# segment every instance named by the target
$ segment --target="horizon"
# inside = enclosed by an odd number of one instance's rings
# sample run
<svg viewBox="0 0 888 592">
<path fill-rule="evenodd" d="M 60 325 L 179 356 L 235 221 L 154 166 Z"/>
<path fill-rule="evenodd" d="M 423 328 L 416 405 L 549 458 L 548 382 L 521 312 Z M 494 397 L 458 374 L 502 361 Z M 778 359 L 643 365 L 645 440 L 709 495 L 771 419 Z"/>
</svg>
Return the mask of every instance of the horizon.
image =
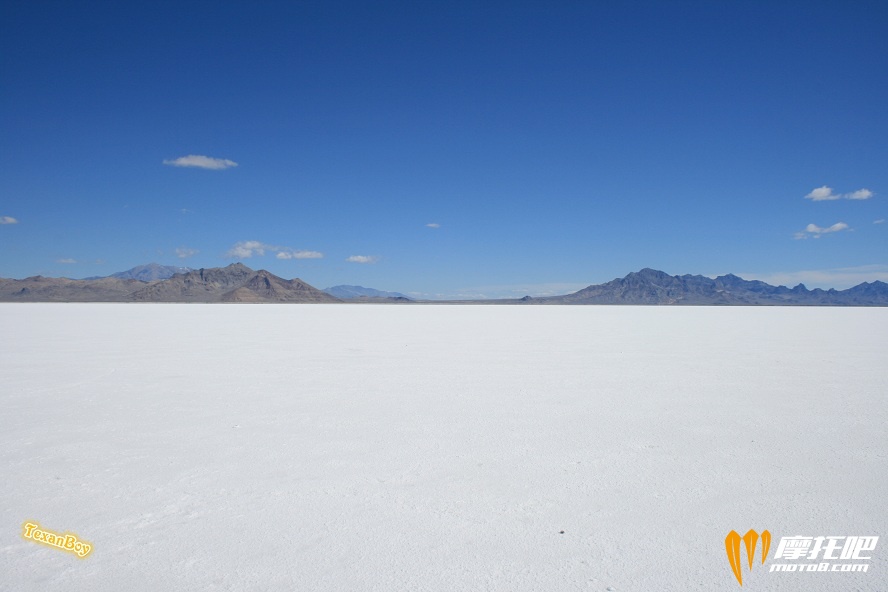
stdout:
<svg viewBox="0 0 888 592">
<path fill-rule="evenodd" d="M 759 5 L 737 2 L 716 5 L 637 3 L 630 6 L 458 2 L 442 6 L 340 2 L 250 6 L 201 3 L 103 6 L 71 2 L 53 8 L 16 0 L 0 7 L 0 101 L 0 277 L 91 277 L 127 270 L 137 260 L 193 268 L 223 267 L 234 262 L 319 286 L 359 285 L 425 299 L 488 299 L 565 294 L 649 267 L 672 275 L 735 276 L 777 285 L 843 289 L 888 277 L 887 173 L 888 5 L 878 2 Z"/>
<path fill-rule="evenodd" d="M 428 296 L 424 297 L 411 295 L 409 291 L 402 293 L 395 290 L 380 290 L 372 286 L 366 286 L 355 284 L 340 284 L 333 286 L 320 287 L 298 276 L 289 277 L 285 276 L 279 276 L 264 268 L 255 268 L 239 261 L 212 268 L 191 268 L 180 266 L 165 266 L 156 262 L 137 265 L 131 268 L 112 273 L 122 273 L 135 271 L 143 268 L 155 266 L 160 267 L 176 268 L 185 270 L 173 274 L 177 275 L 191 272 L 225 268 L 240 265 L 255 273 L 267 272 L 284 280 L 298 280 L 306 283 L 312 287 L 325 292 L 339 288 L 351 288 L 370 289 L 389 294 L 398 294 L 406 296 L 418 301 L 456 301 L 513 300 L 529 296 L 536 298 L 568 295 L 583 289 L 625 279 L 632 275 L 650 271 L 665 274 L 675 278 L 690 277 L 701 277 L 714 280 L 728 276 L 733 276 L 745 281 L 753 281 L 738 274 L 729 273 L 716 275 L 694 274 L 671 274 L 665 271 L 647 267 L 629 272 L 625 274 L 597 284 L 586 284 L 570 291 L 562 293 L 530 294 L 491 297 L 483 295 L 472 296 L 442 297 Z M 846 288 L 820 288 L 799 282 L 793 285 L 779 284 L 768 284 L 773 287 L 793 289 L 800 286 L 808 290 L 835 290 L 840 292 L 857 286 L 885 282 L 877 279 L 870 282 L 865 281 Z M 108 278 L 114 276 L 112 274 L 105 276 L 96 276 L 81 278 L 73 278 L 64 276 L 48 277 L 48 279 L 64 279 L 78 281 L 87 281 Z M 32 276 L 28 278 L 0 278 L 18 281 L 44 276 Z M 171 278 L 162 278 L 158 280 L 139 280 L 144 282 L 157 281 L 163 281 Z"/>
</svg>

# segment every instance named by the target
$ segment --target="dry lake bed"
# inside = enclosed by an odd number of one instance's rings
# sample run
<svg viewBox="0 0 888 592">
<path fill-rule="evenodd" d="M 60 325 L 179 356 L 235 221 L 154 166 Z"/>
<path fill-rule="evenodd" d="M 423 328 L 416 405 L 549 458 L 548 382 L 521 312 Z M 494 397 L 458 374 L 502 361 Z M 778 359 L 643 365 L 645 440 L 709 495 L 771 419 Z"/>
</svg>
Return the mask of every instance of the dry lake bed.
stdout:
<svg viewBox="0 0 888 592">
<path fill-rule="evenodd" d="M 724 549 L 728 531 L 769 530 L 774 538 L 766 565 L 743 566 L 743 591 L 888 591 L 888 540 L 881 539 L 865 561 L 867 572 L 770 572 L 781 537 L 888 536 L 888 308 L 505 306 L 0 304 L 0 591 L 289 590 L 379 592 L 740 590 Z M 68 533 L 91 546 L 86 558 L 23 536 L 28 522 L 47 532 Z"/>
</svg>

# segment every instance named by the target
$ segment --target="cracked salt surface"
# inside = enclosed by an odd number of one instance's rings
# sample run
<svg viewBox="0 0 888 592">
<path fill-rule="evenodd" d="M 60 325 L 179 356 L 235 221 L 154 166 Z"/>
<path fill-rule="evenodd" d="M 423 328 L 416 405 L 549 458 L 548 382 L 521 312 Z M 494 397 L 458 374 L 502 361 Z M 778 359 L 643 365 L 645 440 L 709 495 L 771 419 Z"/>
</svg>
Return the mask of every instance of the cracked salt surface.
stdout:
<svg viewBox="0 0 888 592">
<path fill-rule="evenodd" d="M 775 535 L 888 535 L 885 507 L 888 403 L 888 309 L 296 305 L 230 305 L 1 304 L 0 455 L 0 590 L 240 590 L 393 591 L 738 590 L 723 548 L 729 530 L 768 529 Z M 760 564 L 744 574 L 744 590 L 888 590 L 888 543 L 880 541 L 867 573 L 768 573 Z M 28 519 L 56 531 L 72 531 L 95 546 L 84 560 L 22 539 L 21 526 Z"/>
</svg>

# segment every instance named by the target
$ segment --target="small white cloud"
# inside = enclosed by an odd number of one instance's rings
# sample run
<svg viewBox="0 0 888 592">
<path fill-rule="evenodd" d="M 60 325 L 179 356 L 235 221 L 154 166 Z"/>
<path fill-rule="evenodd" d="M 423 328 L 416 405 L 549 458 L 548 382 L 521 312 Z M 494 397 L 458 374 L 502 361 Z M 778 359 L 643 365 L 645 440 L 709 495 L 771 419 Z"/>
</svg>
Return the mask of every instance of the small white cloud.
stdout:
<svg viewBox="0 0 888 592">
<path fill-rule="evenodd" d="M 7 224 L 16 224 L 20 222 L 16 219 L 16 218 L 8 216 L 0 216 L 0 224 L 6 225 Z"/>
<path fill-rule="evenodd" d="M 817 226 L 813 224 L 809 224 L 806 228 L 806 232 L 811 232 L 821 234 L 836 232 L 848 229 L 850 227 L 845 223 L 839 222 L 834 224 L 827 228 L 822 228 Z"/>
<path fill-rule="evenodd" d="M 239 166 L 236 162 L 226 159 L 214 158 L 202 155 L 187 155 L 180 158 L 164 160 L 162 164 L 178 167 L 186 167 L 199 168 L 211 170 L 221 170 Z"/>
<path fill-rule="evenodd" d="M 298 251 L 282 250 L 276 253 L 276 258 L 281 260 L 300 259 L 316 259 L 323 258 L 323 253 L 315 251 L 302 250 Z"/>
<path fill-rule="evenodd" d="M 254 254 L 260 256 L 264 255 L 265 251 L 269 246 L 257 241 L 240 241 L 233 246 L 226 254 L 227 257 L 240 259 L 251 258 Z"/>
<path fill-rule="evenodd" d="M 826 228 L 818 226 L 812 223 L 808 225 L 803 232 L 798 232 L 794 234 L 794 239 L 804 239 L 809 237 L 818 238 L 825 234 L 833 233 L 851 229 L 845 222 L 839 222 Z"/>
<path fill-rule="evenodd" d="M 374 256 L 352 255 L 345 260 L 348 262 L 363 264 L 372 264 L 378 262 L 378 257 Z"/>
<path fill-rule="evenodd" d="M 824 185 L 811 191 L 805 198 L 815 201 L 819 201 L 836 200 L 841 199 L 841 195 L 836 194 L 835 195 L 830 187 Z"/>
<path fill-rule="evenodd" d="M 874 193 L 868 189 L 864 188 L 858 190 L 850 193 L 838 194 L 833 192 L 832 188 L 824 185 L 811 191 L 805 198 L 814 201 L 829 201 L 842 199 L 859 200 L 866 200 L 872 198 Z"/>
<path fill-rule="evenodd" d="M 428 227 L 431 228 L 440 228 L 440 225 L 441 224 L 432 222 L 425 225 Z"/>
<path fill-rule="evenodd" d="M 195 255 L 200 252 L 195 249 L 181 247 L 175 249 L 176 256 L 181 259 L 188 258 Z"/>
<path fill-rule="evenodd" d="M 75 264 L 78 262 L 74 259 L 70 258 L 62 258 L 64 259 L 60 259 L 56 260 L 57 263 L 64 264 Z"/>
<path fill-rule="evenodd" d="M 235 244 L 225 255 L 230 258 L 241 259 L 250 258 L 254 256 L 264 256 L 266 251 L 276 253 L 276 258 L 283 260 L 296 259 L 314 259 L 323 258 L 323 253 L 309 250 L 297 250 L 289 247 L 285 247 L 267 244 L 257 241 L 242 241 Z"/>
<path fill-rule="evenodd" d="M 863 200 L 870 199 L 874 194 L 873 192 L 864 188 L 844 195 L 845 199 L 858 200 Z"/>
<path fill-rule="evenodd" d="M 878 219 L 873 222 L 873 224 L 881 224 L 885 223 L 886 219 L 882 218 L 883 219 Z"/>
</svg>

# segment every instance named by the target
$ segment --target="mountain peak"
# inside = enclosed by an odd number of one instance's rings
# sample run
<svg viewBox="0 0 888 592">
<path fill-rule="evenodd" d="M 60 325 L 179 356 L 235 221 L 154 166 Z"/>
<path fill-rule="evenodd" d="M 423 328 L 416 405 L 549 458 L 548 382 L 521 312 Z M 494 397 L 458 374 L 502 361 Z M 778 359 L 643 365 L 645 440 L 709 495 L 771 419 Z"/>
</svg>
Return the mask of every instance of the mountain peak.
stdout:
<svg viewBox="0 0 888 592">
<path fill-rule="evenodd" d="M 241 262 L 232 263 L 222 269 L 240 270 L 255 271 L 250 268 Z"/>
<path fill-rule="evenodd" d="M 131 294 L 129 299 L 139 301 L 164 302 L 337 302 L 337 299 L 299 280 L 285 280 L 265 270 L 254 271 L 238 261 L 223 268 L 204 268 L 175 276 L 169 279 L 148 286 Z"/>
</svg>

